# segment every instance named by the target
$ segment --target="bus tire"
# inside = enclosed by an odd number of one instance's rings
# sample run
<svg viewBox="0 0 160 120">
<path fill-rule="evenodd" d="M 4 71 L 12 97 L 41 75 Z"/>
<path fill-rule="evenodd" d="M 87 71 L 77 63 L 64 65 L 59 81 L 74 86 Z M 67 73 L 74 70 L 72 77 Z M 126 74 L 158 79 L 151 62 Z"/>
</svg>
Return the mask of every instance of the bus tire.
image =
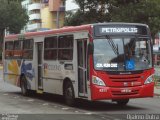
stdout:
<svg viewBox="0 0 160 120">
<path fill-rule="evenodd" d="M 24 75 L 22 77 L 21 75 L 20 82 L 21 91 L 22 95 L 27 96 L 29 91 L 28 92 L 27 85 L 27 81 Z"/>
<path fill-rule="evenodd" d="M 70 106 L 73 106 L 75 102 L 75 98 L 74 91 L 72 83 L 68 81 L 68 83 L 67 81 L 64 87 L 64 95 L 65 103 Z"/>
<path fill-rule="evenodd" d="M 116 100 L 116 101 L 119 106 L 123 106 L 127 105 L 127 104 L 129 101 L 129 99 L 122 99 L 120 100 Z"/>
</svg>

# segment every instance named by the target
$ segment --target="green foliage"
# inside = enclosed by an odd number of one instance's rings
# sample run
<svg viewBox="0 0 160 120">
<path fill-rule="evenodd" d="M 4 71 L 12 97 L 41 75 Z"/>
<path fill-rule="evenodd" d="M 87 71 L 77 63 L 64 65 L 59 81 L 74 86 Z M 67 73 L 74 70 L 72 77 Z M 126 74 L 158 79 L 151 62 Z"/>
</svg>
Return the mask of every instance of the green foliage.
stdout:
<svg viewBox="0 0 160 120">
<path fill-rule="evenodd" d="M 4 33 L 5 29 L 9 30 L 12 33 L 19 33 L 21 29 L 25 26 L 28 21 L 28 16 L 25 9 L 23 9 L 21 5 L 20 0 L 0 0 L 0 54 L 2 50 L 2 49 Z"/>
<path fill-rule="evenodd" d="M 116 22 L 130 22 L 143 23 L 148 24 L 151 29 L 152 36 L 154 36 L 160 29 L 160 0 L 73 0 L 79 5 L 80 9 L 76 12 L 75 12 L 67 14 L 66 21 L 66 25 L 77 25 L 89 23 L 104 22 L 111 22 L 109 21 Z"/>
<path fill-rule="evenodd" d="M 77 12 L 73 13 L 71 12 L 67 13 L 66 18 L 65 24 L 68 25 L 77 25 L 90 23 L 101 22 L 109 21 L 110 20 L 108 16 L 109 15 L 108 12 L 106 4 L 108 4 L 108 1 L 104 0 L 98 0 L 100 1 L 96 0 L 75 0 L 75 1 L 80 7 L 80 8 Z"/>
<path fill-rule="evenodd" d="M 69 11 L 70 12 L 66 12 L 67 16 L 65 19 L 65 21 L 64 25 L 66 26 L 70 25 L 74 26 L 81 25 L 83 22 L 83 17 L 81 16 L 85 15 L 79 10 L 74 14 L 73 13 Z M 79 17 L 80 16 L 82 17 Z M 81 20 L 81 18 L 82 18 L 82 19 Z"/>
<path fill-rule="evenodd" d="M 20 31 L 23 27 L 28 21 L 28 15 L 26 14 L 26 10 L 22 8 L 21 4 L 18 2 L 10 1 L 9 4 L 7 0 L 0 0 L 0 4 L 1 2 L 0 7 L 0 31 L 1 35 L 4 31 L 4 29 L 6 29 L 10 31 L 12 33 L 19 33 Z"/>
<path fill-rule="evenodd" d="M 28 21 L 28 15 L 26 14 L 26 10 L 24 9 L 22 9 L 21 5 L 18 4 L 20 3 L 12 3 L 12 8 L 11 6 L 8 10 L 10 14 L 10 21 L 8 25 L 9 25 L 9 31 L 13 33 L 19 33 L 20 31 Z"/>
<path fill-rule="evenodd" d="M 159 31 L 160 27 L 160 0 L 138 0 L 140 1 L 131 0 L 127 2 L 123 2 L 126 0 L 121 1 L 121 3 L 117 1 L 120 1 L 118 0 L 113 0 L 116 1 L 110 8 L 109 10 L 112 21 L 117 22 L 131 22 L 144 23 L 149 25 L 151 29 L 152 36 L 153 36 Z"/>
</svg>

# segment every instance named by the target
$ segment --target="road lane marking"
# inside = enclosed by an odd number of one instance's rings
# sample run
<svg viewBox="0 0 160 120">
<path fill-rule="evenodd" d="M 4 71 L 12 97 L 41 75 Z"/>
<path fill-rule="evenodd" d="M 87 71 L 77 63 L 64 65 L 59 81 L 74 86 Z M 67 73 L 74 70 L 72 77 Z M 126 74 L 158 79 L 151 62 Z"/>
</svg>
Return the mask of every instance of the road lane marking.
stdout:
<svg viewBox="0 0 160 120">
<path fill-rule="evenodd" d="M 49 104 L 48 103 L 44 103 L 43 106 L 48 106 Z"/>
<path fill-rule="evenodd" d="M 29 99 L 26 101 L 31 102 L 35 101 L 33 100 L 35 99 Z"/>
</svg>

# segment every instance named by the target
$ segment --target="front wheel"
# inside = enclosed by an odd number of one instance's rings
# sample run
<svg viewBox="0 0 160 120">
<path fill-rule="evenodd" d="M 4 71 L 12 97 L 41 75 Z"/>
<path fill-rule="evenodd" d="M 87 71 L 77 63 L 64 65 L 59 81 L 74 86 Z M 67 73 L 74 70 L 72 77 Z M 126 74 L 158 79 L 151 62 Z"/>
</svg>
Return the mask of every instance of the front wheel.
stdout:
<svg viewBox="0 0 160 120">
<path fill-rule="evenodd" d="M 129 99 L 123 99 L 121 100 L 116 100 L 117 104 L 121 106 L 123 106 L 127 105 L 127 104 L 129 101 Z"/>
<path fill-rule="evenodd" d="M 74 105 L 75 99 L 74 91 L 73 86 L 71 82 L 67 82 L 65 85 L 64 90 L 64 98 L 67 105 L 72 106 Z"/>
<path fill-rule="evenodd" d="M 22 95 L 27 96 L 28 94 L 27 84 L 27 80 L 26 80 L 25 76 L 21 76 L 20 82 L 21 84 L 20 83 L 21 91 Z"/>
</svg>

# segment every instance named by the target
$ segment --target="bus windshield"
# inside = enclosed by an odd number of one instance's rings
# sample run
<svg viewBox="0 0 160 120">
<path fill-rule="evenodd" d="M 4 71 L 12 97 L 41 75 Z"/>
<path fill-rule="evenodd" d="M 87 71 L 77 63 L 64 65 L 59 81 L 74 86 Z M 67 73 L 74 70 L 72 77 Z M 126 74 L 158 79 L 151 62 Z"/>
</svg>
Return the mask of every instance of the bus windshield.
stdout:
<svg viewBox="0 0 160 120">
<path fill-rule="evenodd" d="M 94 39 L 93 44 L 94 42 L 94 51 L 93 55 L 94 61 L 94 67 L 96 70 L 113 71 L 128 71 L 141 70 L 148 69 L 152 67 L 152 59 L 151 54 L 150 39 L 146 37 L 147 38 L 135 37 L 107 37 L 103 39 Z"/>
</svg>

